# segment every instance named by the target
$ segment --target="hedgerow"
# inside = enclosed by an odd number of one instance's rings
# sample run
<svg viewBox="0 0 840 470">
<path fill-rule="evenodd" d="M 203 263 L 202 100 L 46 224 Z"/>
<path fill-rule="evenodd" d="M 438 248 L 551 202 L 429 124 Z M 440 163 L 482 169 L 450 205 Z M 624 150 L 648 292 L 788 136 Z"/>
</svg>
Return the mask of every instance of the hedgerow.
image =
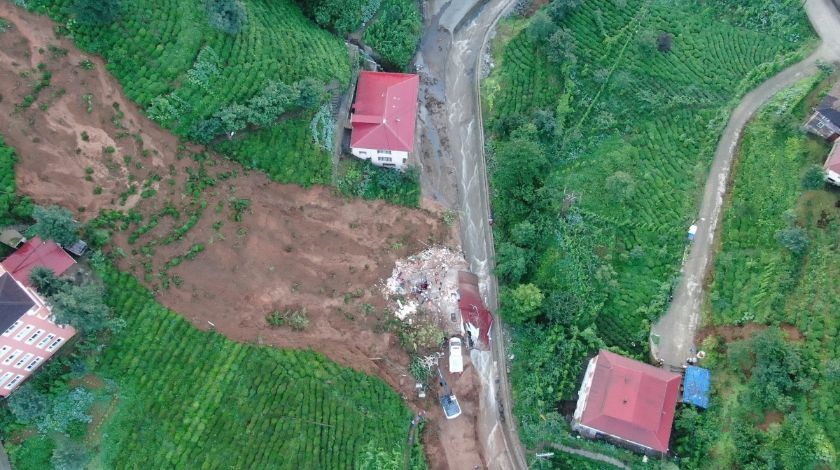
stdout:
<svg viewBox="0 0 840 470">
<path fill-rule="evenodd" d="M 540 314 L 530 323 L 513 329 L 515 357 L 540 359 L 514 361 L 512 372 L 518 417 L 529 431 L 525 443 L 535 445 L 552 435 L 539 416 L 558 402 L 574 398 L 585 359 L 603 345 L 642 359 L 647 357 L 649 327 L 666 309 L 686 244 L 686 230 L 692 223 L 707 168 L 731 108 L 745 92 L 802 55 L 813 42 L 804 13 L 791 2 L 764 0 L 739 9 L 735 2 L 714 3 L 685 0 L 669 3 L 641 0 L 614 2 L 553 0 L 533 20 L 511 19 L 501 22 L 493 74 L 481 84 L 492 181 L 498 273 L 503 288 L 532 283 L 544 296 Z M 784 2 L 788 18 L 758 32 L 747 25 Z M 503 302 L 501 316 L 516 313 Z M 666 37 L 671 42 L 659 48 L 659 37 Z M 647 44 L 653 36 L 655 48 Z"/>
</svg>

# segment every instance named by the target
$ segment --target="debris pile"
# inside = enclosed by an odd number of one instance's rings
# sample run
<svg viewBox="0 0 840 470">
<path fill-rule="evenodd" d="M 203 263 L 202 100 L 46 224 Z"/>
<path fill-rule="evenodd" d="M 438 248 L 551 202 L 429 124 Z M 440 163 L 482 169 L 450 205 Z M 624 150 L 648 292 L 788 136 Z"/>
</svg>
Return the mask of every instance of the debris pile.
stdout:
<svg viewBox="0 0 840 470">
<path fill-rule="evenodd" d="M 446 329 L 460 330 L 460 317 L 458 309 L 458 295 L 457 272 L 468 269 L 463 254 L 441 246 L 433 246 L 422 252 L 397 261 L 391 276 L 386 280 L 382 293 L 392 304 L 396 317 L 411 324 L 415 315 L 421 310 L 433 316 L 439 325 L 449 325 Z"/>
</svg>

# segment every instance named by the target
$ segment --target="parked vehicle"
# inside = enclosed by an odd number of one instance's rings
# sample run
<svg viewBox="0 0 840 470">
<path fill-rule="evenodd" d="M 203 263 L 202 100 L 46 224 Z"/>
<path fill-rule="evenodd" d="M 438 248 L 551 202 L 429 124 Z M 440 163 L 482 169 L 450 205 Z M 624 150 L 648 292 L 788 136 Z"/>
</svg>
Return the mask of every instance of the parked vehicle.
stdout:
<svg viewBox="0 0 840 470">
<path fill-rule="evenodd" d="M 461 415 L 461 409 L 456 396 L 452 392 L 443 376 L 442 372 L 438 368 L 439 381 L 444 393 L 438 398 L 447 419 L 454 419 Z"/>
<path fill-rule="evenodd" d="M 462 343 L 460 338 L 456 337 L 452 337 L 449 341 L 449 373 L 463 373 L 463 368 Z"/>
</svg>

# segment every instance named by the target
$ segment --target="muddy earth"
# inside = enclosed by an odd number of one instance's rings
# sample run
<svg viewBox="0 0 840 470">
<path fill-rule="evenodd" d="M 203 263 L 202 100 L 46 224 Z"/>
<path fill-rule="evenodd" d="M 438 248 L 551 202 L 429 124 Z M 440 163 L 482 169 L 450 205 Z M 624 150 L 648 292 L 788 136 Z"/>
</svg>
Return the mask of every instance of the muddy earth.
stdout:
<svg viewBox="0 0 840 470">
<path fill-rule="evenodd" d="M 68 39 L 55 37 L 53 22 L 2 2 L 0 13 L 13 27 L 0 34 L 0 133 L 20 157 L 15 171 L 19 191 L 43 205 L 57 204 L 72 210 L 80 221 L 88 221 L 105 209 L 130 210 L 136 218 L 126 230 L 115 232 L 112 241 L 119 268 L 133 273 L 152 290 L 162 304 L 184 316 L 200 329 L 214 329 L 237 341 L 316 350 L 343 365 L 378 376 L 407 398 L 414 410 L 425 410 L 430 421 L 423 439 L 431 468 L 471 468 L 483 465 L 475 434 L 479 380 L 469 363 L 460 377 L 448 377 L 465 413 L 455 421 L 445 421 L 435 399 L 439 390 L 433 389 L 423 402 L 413 397 L 414 382 L 407 369 L 409 359 L 388 327 L 390 315 L 379 292 L 380 281 L 390 275 L 395 260 L 437 243 L 455 247 L 451 228 L 445 225 L 439 212 L 407 209 L 377 202 L 344 199 L 327 187 L 304 188 L 274 183 L 261 173 L 248 170 L 198 146 L 186 144 L 142 115 L 141 109 L 127 99 L 101 59 L 79 52 Z M 303 331 L 268 326 L 266 316 L 272 312 L 305 311 L 309 324 Z M 191 214 L 198 222 L 189 224 Z"/>
</svg>

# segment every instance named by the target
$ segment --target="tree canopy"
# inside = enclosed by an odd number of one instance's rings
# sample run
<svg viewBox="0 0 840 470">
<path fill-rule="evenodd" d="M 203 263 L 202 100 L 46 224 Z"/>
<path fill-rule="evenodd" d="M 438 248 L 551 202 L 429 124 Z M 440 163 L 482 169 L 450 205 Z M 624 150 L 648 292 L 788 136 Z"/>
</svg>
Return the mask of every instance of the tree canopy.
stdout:
<svg viewBox="0 0 840 470">
<path fill-rule="evenodd" d="M 33 211 L 33 217 L 36 222 L 31 229 L 36 234 L 42 238 L 52 240 L 62 245 L 69 245 L 77 241 L 78 224 L 74 219 L 72 214 L 68 210 L 58 206 L 52 206 L 46 207 L 36 206 Z"/>
</svg>

